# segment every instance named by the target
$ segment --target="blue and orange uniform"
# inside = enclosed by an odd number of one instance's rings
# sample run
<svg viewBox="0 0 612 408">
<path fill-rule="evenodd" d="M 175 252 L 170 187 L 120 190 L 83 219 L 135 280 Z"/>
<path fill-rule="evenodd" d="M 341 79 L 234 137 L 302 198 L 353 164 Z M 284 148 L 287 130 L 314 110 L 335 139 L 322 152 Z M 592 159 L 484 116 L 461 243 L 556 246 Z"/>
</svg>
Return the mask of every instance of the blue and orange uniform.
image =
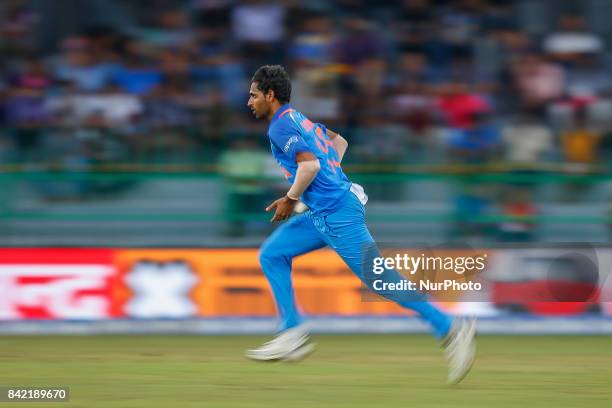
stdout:
<svg viewBox="0 0 612 408">
<path fill-rule="evenodd" d="M 380 255 L 376 245 L 365 224 L 365 201 L 358 188 L 352 184 L 341 168 L 338 155 L 324 125 L 313 122 L 287 104 L 277 110 L 270 123 L 268 132 L 273 156 L 282 168 L 288 181 L 293 184 L 297 169 L 296 155 L 301 152 L 310 152 L 320 161 L 320 170 L 300 199 L 311 209 L 303 214 L 294 216 L 282 225 L 265 241 L 260 250 L 260 264 L 271 286 L 281 320 L 281 331 L 301 324 L 301 317 L 295 303 L 291 279 L 291 265 L 294 257 L 328 246 L 335 250 L 348 266 L 368 287 L 372 288 L 372 258 Z M 450 329 L 451 318 L 431 304 L 423 294 L 416 292 L 377 292 L 407 308 L 414 310 L 432 326 L 436 337 L 443 338 Z M 387 270 L 376 278 L 387 282 L 400 282 L 403 278 L 396 270 Z"/>
</svg>

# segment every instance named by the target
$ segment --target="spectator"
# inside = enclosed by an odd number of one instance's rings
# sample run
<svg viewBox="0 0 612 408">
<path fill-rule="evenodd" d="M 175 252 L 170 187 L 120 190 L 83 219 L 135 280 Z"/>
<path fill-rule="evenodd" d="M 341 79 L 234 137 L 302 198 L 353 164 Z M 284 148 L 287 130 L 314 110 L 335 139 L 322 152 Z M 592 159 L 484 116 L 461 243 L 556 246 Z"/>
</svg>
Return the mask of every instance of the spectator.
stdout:
<svg viewBox="0 0 612 408">
<path fill-rule="evenodd" d="M 477 113 L 473 115 L 474 126 L 466 129 L 457 129 L 451 132 L 451 137 L 449 145 L 451 154 L 456 158 L 467 163 L 483 163 L 497 156 L 501 139 L 500 129 L 488 113 Z"/>
<path fill-rule="evenodd" d="M 577 60 L 586 54 L 599 54 L 603 49 L 603 42 L 596 34 L 588 32 L 585 20 L 583 16 L 576 14 L 567 14 L 560 17 L 559 27 L 559 31 L 549 35 L 545 39 L 543 45 L 544 50 L 558 60 L 564 62 L 572 62 Z"/>
<path fill-rule="evenodd" d="M 231 17 L 233 38 L 240 44 L 243 56 L 248 63 L 248 72 L 253 72 L 255 68 L 266 63 L 280 63 L 284 57 L 281 45 L 285 31 L 285 9 L 282 5 L 266 0 L 248 0 L 234 7 Z"/>
<path fill-rule="evenodd" d="M 563 69 L 559 65 L 552 62 L 548 62 L 544 56 L 533 52 L 520 57 L 513 65 L 513 73 L 515 85 L 520 95 L 520 102 L 523 108 L 539 114 L 543 115 L 548 104 L 561 98 L 565 91 L 565 75 Z"/>
<path fill-rule="evenodd" d="M 138 95 L 143 95 L 150 92 L 162 82 L 162 74 L 159 67 L 151 59 L 155 57 L 147 55 L 146 44 L 133 40 L 128 43 L 120 65 L 114 69 L 112 77 L 113 83 L 119 86 L 123 91 Z"/>
<path fill-rule="evenodd" d="M 594 55 L 584 55 L 573 64 L 567 68 L 567 78 L 566 93 L 573 97 L 589 97 L 593 98 L 604 95 L 612 95 L 612 80 L 609 69 L 603 61 L 601 57 Z"/>
<path fill-rule="evenodd" d="M 422 47 L 428 40 L 430 33 L 435 21 L 435 17 L 429 0 L 404 0 L 401 5 L 397 13 L 397 17 L 394 31 L 398 50 L 407 50 Z"/>
<path fill-rule="evenodd" d="M 194 32 L 189 25 L 189 17 L 185 12 L 177 9 L 164 10 L 156 17 L 154 25 L 141 31 L 139 37 L 143 42 L 152 47 L 157 48 L 164 49 L 168 48 L 179 49 L 186 47 L 193 41 Z"/>
<path fill-rule="evenodd" d="M 292 59 L 293 72 L 292 77 L 292 103 L 298 109 L 305 112 L 311 112 L 311 116 L 315 119 L 328 122 L 338 120 L 340 108 L 337 83 L 337 73 L 329 66 L 332 61 L 333 24 L 330 19 L 323 15 L 315 13 L 305 20 L 302 28 L 298 33 L 289 49 L 289 53 Z"/>
<path fill-rule="evenodd" d="M 244 107 L 244 90 L 247 76 L 244 61 L 239 54 L 235 52 L 231 39 L 230 30 L 223 25 L 213 23 L 212 27 L 202 25 L 197 28 L 197 48 L 195 54 L 195 58 L 190 66 L 194 81 L 198 84 L 206 84 L 210 85 L 207 90 L 211 88 L 223 88 L 226 93 L 228 102 L 236 109 Z M 222 15 L 224 10 L 217 11 Z M 211 15 L 218 15 L 216 12 Z M 209 21 L 207 17 L 204 21 Z"/>
<path fill-rule="evenodd" d="M 141 114 L 143 110 L 142 101 L 135 95 L 125 93 L 115 86 L 107 86 L 106 88 L 97 93 L 77 95 L 70 99 L 72 105 L 70 109 L 74 121 L 81 123 L 86 122 L 92 115 L 96 115 L 105 126 L 114 127 L 119 127 L 127 125 L 132 121 L 134 117 Z"/>
<path fill-rule="evenodd" d="M 57 79 L 74 83 L 79 91 L 94 92 L 102 89 L 110 84 L 114 68 L 114 64 L 111 62 L 97 59 L 88 48 L 89 46 L 89 40 L 84 37 L 72 37 L 65 39 L 62 43 L 62 53 L 51 62 L 54 67 L 54 75 Z"/>
<path fill-rule="evenodd" d="M 598 153 L 597 147 L 601 138 L 601 134 L 593 129 L 589 121 L 587 110 L 582 107 L 576 111 L 574 118 L 574 123 L 573 128 L 561 135 L 563 153 L 566 160 L 573 163 L 590 164 L 596 161 Z"/>
<path fill-rule="evenodd" d="M 33 158 L 32 154 L 38 145 L 42 132 L 41 128 L 49 121 L 51 116 L 45 102 L 45 90 L 50 82 L 38 62 L 34 61 L 29 64 L 28 72 L 18 76 L 13 86 L 8 89 L 5 105 L 5 112 L 7 123 L 12 133 L 20 160 L 29 160 Z"/>
<path fill-rule="evenodd" d="M 376 34 L 372 27 L 372 23 L 367 20 L 353 17 L 343 20 L 343 28 L 342 35 L 339 36 L 333 47 L 335 57 L 335 61 L 346 66 L 347 72 L 351 71 L 366 61 L 383 57 L 383 42 Z"/>
<path fill-rule="evenodd" d="M 553 134 L 550 128 L 546 126 L 544 122 L 536 116 L 523 112 L 516 117 L 509 123 L 503 127 L 502 134 L 503 142 L 505 146 L 506 158 L 509 162 L 528 165 L 540 162 L 547 154 L 551 153 L 553 146 Z"/>
<path fill-rule="evenodd" d="M 17 86 L 40 91 L 44 94 L 53 83 L 53 79 L 49 74 L 45 66 L 41 60 L 33 57 L 30 57 L 24 64 L 23 72 L 17 75 L 15 79 Z"/>
<path fill-rule="evenodd" d="M 425 145 L 434 125 L 436 104 L 431 95 L 431 90 L 434 83 L 433 73 L 424 54 L 420 49 L 408 50 L 400 55 L 397 72 L 390 84 L 391 94 L 388 100 L 388 107 L 394 118 L 409 131 L 409 141 L 414 144 Z"/>
<path fill-rule="evenodd" d="M 424 139 L 432 129 L 434 122 L 434 114 L 435 106 L 434 101 L 428 93 L 425 85 L 416 80 L 406 80 L 401 82 L 401 85 L 395 90 L 395 94 L 389 100 L 389 110 L 396 119 L 409 130 L 415 141 Z"/>
<path fill-rule="evenodd" d="M 442 116 L 444 122 L 450 127 L 454 129 L 469 129 L 475 126 L 478 114 L 487 113 L 491 112 L 492 108 L 487 100 L 481 96 L 470 91 L 469 86 L 465 83 L 456 81 L 444 84 L 438 88 L 439 97 L 437 104 Z"/>
<path fill-rule="evenodd" d="M 34 52 L 36 47 L 36 29 L 41 18 L 32 8 L 28 1 L 24 0 L 4 0 L 0 6 L 0 47 L 3 57 L 12 56 L 22 56 Z"/>
</svg>

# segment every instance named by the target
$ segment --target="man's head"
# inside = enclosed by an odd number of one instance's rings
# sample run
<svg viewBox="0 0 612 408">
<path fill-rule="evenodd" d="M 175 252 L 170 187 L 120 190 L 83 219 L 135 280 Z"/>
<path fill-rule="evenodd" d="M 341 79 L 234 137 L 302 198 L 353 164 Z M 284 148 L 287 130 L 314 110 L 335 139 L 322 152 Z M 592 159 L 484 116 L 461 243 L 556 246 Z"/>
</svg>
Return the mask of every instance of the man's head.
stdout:
<svg viewBox="0 0 612 408">
<path fill-rule="evenodd" d="M 290 101 L 291 93 L 291 85 L 289 77 L 287 73 L 283 67 L 279 65 L 266 65 L 259 68 L 252 77 L 249 94 L 248 105 L 257 119 L 264 118 L 270 120 L 278 108 Z"/>
</svg>

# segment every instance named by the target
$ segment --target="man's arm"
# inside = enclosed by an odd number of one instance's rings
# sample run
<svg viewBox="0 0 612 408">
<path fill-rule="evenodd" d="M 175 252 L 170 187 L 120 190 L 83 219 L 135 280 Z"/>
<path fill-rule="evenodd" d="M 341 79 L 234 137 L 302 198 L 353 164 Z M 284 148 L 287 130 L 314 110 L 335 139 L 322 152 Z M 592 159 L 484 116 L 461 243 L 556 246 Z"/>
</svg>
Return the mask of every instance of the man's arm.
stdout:
<svg viewBox="0 0 612 408">
<path fill-rule="evenodd" d="M 334 148 L 338 155 L 340 163 L 346 151 L 348 146 L 348 141 L 339 134 L 328 129 L 327 130 L 327 134 L 330 139 L 334 145 Z"/>
<path fill-rule="evenodd" d="M 301 152 L 296 155 L 296 161 L 298 165 L 295 179 L 291 187 L 287 193 L 287 197 L 297 201 L 314 179 L 320 170 L 320 162 L 314 154 L 310 152 Z"/>
<path fill-rule="evenodd" d="M 266 212 L 276 208 L 275 213 L 271 220 L 272 222 L 285 220 L 293 213 L 295 206 L 298 202 L 300 197 L 317 175 L 320 169 L 320 165 L 319 161 L 313 153 L 309 152 L 300 152 L 296 154 L 296 160 L 298 167 L 294 181 L 291 187 L 285 196 L 275 201 L 266 208 Z"/>
</svg>

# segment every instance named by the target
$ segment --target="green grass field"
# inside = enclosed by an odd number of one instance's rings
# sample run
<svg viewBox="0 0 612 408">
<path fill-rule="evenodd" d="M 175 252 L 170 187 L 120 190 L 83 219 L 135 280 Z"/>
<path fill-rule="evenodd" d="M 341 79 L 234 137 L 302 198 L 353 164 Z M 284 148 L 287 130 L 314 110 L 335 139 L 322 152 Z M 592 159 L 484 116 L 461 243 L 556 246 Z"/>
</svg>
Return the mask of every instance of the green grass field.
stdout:
<svg viewBox="0 0 612 408">
<path fill-rule="evenodd" d="M 242 358 L 244 348 L 259 345 L 264 337 L 152 336 L 39 337 L 0 337 L 0 384 L 11 385 L 70 386 L 72 400 L 68 403 L 55 403 L 43 406 L 96 407 L 266 407 L 383 407 L 494 407 L 530 408 L 541 407 L 612 407 L 612 337 L 533 337 L 481 336 L 478 340 L 478 356 L 471 374 L 458 387 L 446 387 L 445 382 L 446 369 L 441 350 L 430 337 L 410 335 L 346 335 L 342 336 L 315 336 L 320 348 L 310 358 L 298 364 L 255 363 Z M 0 403 L 0 407 L 42 407 L 39 403 Z"/>
</svg>

